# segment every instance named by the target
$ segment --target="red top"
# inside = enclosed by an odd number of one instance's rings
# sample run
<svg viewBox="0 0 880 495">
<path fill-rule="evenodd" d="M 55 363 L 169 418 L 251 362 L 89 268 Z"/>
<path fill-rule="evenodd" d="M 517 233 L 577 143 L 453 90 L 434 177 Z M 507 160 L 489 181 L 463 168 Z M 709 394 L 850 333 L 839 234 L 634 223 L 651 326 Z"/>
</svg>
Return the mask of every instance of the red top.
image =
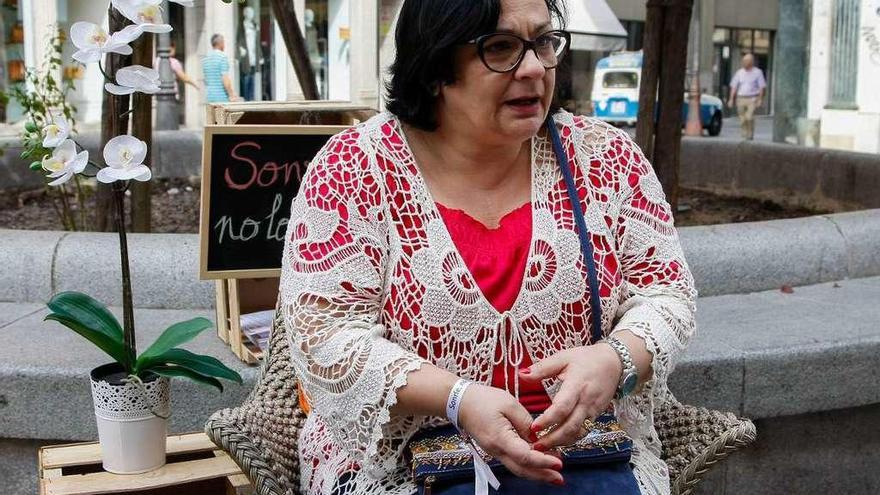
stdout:
<svg viewBox="0 0 880 495">
<path fill-rule="evenodd" d="M 498 228 L 490 229 L 463 211 L 449 208 L 437 203 L 438 210 L 455 245 L 485 298 L 498 311 L 502 313 L 512 308 L 520 291 L 523 282 L 532 234 L 532 212 L 531 203 L 527 203 L 504 215 L 500 220 Z M 542 413 L 552 402 L 540 382 L 526 382 L 521 380 L 519 384 L 520 401 L 530 413 Z M 504 365 L 497 365 L 493 370 L 492 386 L 514 391 L 514 377 L 517 371 L 513 366 L 507 365 L 508 385 L 504 384 Z M 526 352 L 521 367 L 530 366 L 532 362 Z M 501 348 L 495 352 L 500 358 Z"/>
</svg>

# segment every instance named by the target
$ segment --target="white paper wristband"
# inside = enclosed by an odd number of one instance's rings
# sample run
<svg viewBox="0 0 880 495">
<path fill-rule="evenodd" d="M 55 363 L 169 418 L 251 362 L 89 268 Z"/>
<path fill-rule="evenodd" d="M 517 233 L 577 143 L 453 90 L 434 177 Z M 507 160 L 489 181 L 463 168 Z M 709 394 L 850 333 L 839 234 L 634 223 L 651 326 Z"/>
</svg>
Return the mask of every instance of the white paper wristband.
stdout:
<svg viewBox="0 0 880 495">
<path fill-rule="evenodd" d="M 447 399 L 446 412 L 447 418 L 460 432 L 462 431 L 458 420 L 462 399 L 466 390 L 472 383 L 471 381 L 464 379 L 459 379 L 452 388 Z"/>
<path fill-rule="evenodd" d="M 500 482 L 494 475 L 490 468 L 478 451 L 473 439 L 459 426 L 459 412 L 464 394 L 467 389 L 474 382 L 464 379 L 459 379 L 452 388 L 448 396 L 446 409 L 447 419 L 451 422 L 464 438 L 471 453 L 473 458 L 475 473 L 475 495 L 488 495 L 490 486 L 497 490 L 500 486 Z"/>
</svg>

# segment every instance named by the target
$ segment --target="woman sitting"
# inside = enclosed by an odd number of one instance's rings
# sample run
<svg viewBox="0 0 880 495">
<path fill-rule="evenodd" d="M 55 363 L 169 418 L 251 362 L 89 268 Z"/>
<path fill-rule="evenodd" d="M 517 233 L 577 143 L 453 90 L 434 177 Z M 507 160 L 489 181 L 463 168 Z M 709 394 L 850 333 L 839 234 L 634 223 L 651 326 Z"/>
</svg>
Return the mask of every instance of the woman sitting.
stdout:
<svg viewBox="0 0 880 495">
<path fill-rule="evenodd" d="M 488 454 L 500 461 L 511 475 L 559 493 L 603 493 L 594 483 L 580 482 L 591 468 L 571 469 L 560 460 L 559 447 L 570 445 L 587 433 L 584 425 L 610 407 L 632 440 L 632 457 L 620 467 L 632 481 L 627 490 L 606 493 L 668 494 L 671 485 L 652 420 L 654 406 L 668 397 L 667 379 L 694 330 L 695 291 L 663 191 L 649 163 L 626 133 L 593 119 L 572 115 L 553 106 L 556 70 L 571 40 L 562 27 L 562 0 L 404 0 L 396 34 L 397 58 L 392 68 L 387 112 L 333 137 L 311 164 L 292 208 L 284 255 L 280 294 L 295 371 L 312 408 L 298 441 L 303 492 L 313 494 L 411 494 L 417 491 L 404 456 L 407 442 L 421 429 L 453 420 Z M 583 215 L 592 251 L 599 294 L 592 293 L 576 222 Z M 572 175 L 577 204 L 572 204 L 562 170 Z M 561 138 L 561 155 L 554 150 L 547 119 Z M 446 415 L 451 391 L 457 402 L 454 419 Z M 605 338 L 591 346 L 592 334 Z"/>
</svg>

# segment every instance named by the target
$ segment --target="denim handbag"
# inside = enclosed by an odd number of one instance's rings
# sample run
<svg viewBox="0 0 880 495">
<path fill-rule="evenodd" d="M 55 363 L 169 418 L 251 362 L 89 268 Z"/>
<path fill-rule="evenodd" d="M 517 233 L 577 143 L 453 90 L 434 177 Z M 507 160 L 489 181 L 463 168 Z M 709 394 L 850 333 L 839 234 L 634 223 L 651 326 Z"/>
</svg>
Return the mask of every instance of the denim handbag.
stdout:
<svg viewBox="0 0 880 495">
<path fill-rule="evenodd" d="M 563 464 L 562 473 L 567 485 L 555 487 L 539 482 L 520 478 L 508 472 L 501 462 L 486 454 L 478 445 L 474 446 L 501 482 L 499 491 L 489 487 L 489 494 L 530 494 L 544 492 L 562 495 L 638 495 L 640 491 L 629 463 L 632 451 L 632 440 L 618 422 L 612 408 L 595 419 L 584 423 L 587 434 L 571 445 L 559 448 Z M 473 455 L 465 438 L 451 425 L 422 429 L 411 440 L 407 446 L 407 454 L 420 495 L 468 495 L 474 492 L 474 470 Z M 552 116 L 547 119 L 546 125 L 567 189 L 572 208 L 584 259 L 587 266 L 593 332 L 590 337 L 591 345 L 601 340 L 601 307 L 599 298 L 598 277 L 585 220 L 569 165 L 569 161 Z"/>
</svg>

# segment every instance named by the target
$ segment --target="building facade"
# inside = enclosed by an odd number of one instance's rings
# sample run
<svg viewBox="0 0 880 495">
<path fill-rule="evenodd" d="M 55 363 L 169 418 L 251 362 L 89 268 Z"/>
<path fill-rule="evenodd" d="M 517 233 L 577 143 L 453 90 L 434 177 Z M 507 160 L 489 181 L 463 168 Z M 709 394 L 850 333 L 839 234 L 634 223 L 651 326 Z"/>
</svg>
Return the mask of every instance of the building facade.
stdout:
<svg viewBox="0 0 880 495">
<path fill-rule="evenodd" d="M 195 6 L 187 9 L 175 4 L 166 7 L 166 16 L 175 28 L 172 34 L 183 69 L 203 86 L 201 59 L 211 51 L 210 39 L 213 34 L 222 34 L 226 41 L 225 52 L 231 63 L 233 84 L 237 94 L 255 101 L 284 101 L 304 98 L 268 0 L 249 0 L 227 3 L 217 0 L 195 0 Z M 393 35 L 402 0 L 293 0 L 322 98 L 381 108 L 385 73 L 395 54 Z M 771 108 L 775 85 L 774 50 L 780 0 L 697 0 L 699 43 L 694 44 L 698 59 L 701 90 L 726 99 L 729 81 L 743 53 L 754 52 L 758 66 L 765 71 L 770 87 L 763 112 Z M 599 42 L 574 51 L 569 59 L 570 73 L 562 90 L 568 107 L 579 112 L 588 113 L 593 69 L 597 60 L 613 49 L 641 49 L 645 17 L 645 2 L 632 0 L 579 0 L 568 9 L 580 16 L 569 28 L 595 33 Z M 16 21 L 22 25 L 20 56 L 11 53 L 16 47 L 7 47 L 7 58 L 18 57 L 31 67 L 42 58 L 42 43 L 56 23 L 64 32 L 77 20 L 107 23 L 107 0 L 3 0 L 4 30 L 14 30 Z M 100 87 L 102 77 L 94 64 L 68 73 L 77 78 L 74 98 L 83 124 L 100 122 L 101 94 L 85 89 Z M 205 92 L 180 84 L 181 121 L 186 127 L 197 128 L 204 124 Z M 5 81 L 16 76 L 6 61 Z M 15 109 L 9 108 L 5 120 L 15 120 Z M 71 46 L 65 60 L 70 61 Z"/>
<path fill-rule="evenodd" d="M 771 109 L 775 83 L 774 56 L 776 31 L 779 23 L 779 0 L 695 0 L 695 31 L 699 33 L 691 44 L 689 60 L 690 69 L 697 65 L 701 92 L 712 94 L 726 101 L 730 91 L 729 84 L 733 75 L 740 66 L 742 56 L 746 53 L 753 53 L 756 65 L 764 71 L 768 84 L 768 94 L 759 113 L 769 113 Z M 620 20 L 628 33 L 627 50 L 638 50 L 642 48 L 646 10 L 646 1 L 618 0 L 608 0 L 608 4 Z M 735 114 L 735 108 L 728 111 Z M 697 64 L 692 63 L 694 59 L 698 60 Z"/>
<path fill-rule="evenodd" d="M 803 141 L 808 145 L 874 153 L 880 153 L 880 68 L 880 0 L 813 0 L 811 21 L 806 124 Z"/>
</svg>

